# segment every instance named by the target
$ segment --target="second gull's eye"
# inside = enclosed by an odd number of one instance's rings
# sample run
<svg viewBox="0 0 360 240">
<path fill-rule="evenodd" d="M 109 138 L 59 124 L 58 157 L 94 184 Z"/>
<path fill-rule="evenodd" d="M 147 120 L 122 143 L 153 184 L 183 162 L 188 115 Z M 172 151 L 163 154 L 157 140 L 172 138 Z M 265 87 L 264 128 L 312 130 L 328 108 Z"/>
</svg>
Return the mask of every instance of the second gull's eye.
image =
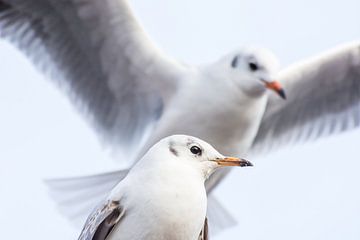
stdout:
<svg viewBox="0 0 360 240">
<path fill-rule="evenodd" d="M 250 62 L 249 65 L 249 67 L 251 71 L 255 71 L 259 69 L 258 65 L 256 63 L 252 62 Z"/>
</svg>

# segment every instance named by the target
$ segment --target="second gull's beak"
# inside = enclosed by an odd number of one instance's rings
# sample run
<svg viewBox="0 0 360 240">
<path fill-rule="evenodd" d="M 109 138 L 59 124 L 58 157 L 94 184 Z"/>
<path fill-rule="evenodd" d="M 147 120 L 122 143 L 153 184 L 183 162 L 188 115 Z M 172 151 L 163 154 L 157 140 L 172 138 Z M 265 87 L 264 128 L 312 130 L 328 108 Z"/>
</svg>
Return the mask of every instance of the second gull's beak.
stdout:
<svg viewBox="0 0 360 240">
<path fill-rule="evenodd" d="M 278 81 L 273 81 L 267 82 L 269 81 L 263 81 L 265 84 L 266 88 L 270 89 L 276 92 L 279 96 L 285 100 L 286 99 L 286 95 L 284 90 L 281 85 Z"/>
<path fill-rule="evenodd" d="M 226 157 L 222 158 L 217 158 L 213 160 L 210 160 L 216 162 L 218 165 L 223 166 L 238 166 L 243 167 L 252 166 L 254 165 L 250 162 L 244 159 L 241 159 L 233 157 Z"/>
</svg>

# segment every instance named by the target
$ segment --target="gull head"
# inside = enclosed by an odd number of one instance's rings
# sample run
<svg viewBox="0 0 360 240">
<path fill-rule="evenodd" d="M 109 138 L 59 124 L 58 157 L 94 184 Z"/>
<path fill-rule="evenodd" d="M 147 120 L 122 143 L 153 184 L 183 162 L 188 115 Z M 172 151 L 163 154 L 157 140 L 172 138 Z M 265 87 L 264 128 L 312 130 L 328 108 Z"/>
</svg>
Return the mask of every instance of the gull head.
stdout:
<svg viewBox="0 0 360 240">
<path fill-rule="evenodd" d="M 156 149 L 160 150 L 159 155 L 163 153 L 163 161 L 168 161 L 175 162 L 177 166 L 190 166 L 200 170 L 203 175 L 206 179 L 217 169 L 221 167 L 236 166 L 244 167 L 249 166 L 253 166 L 252 163 L 244 159 L 233 157 L 227 157 L 218 152 L 217 150 L 208 143 L 202 140 L 195 137 L 184 135 L 172 135 L 161 140 L 160 142 L 153 146 L 154 151 Z"/>
<path fill-rule="evenodd" d="M 276 74 L 277 74 L 279 65 L 277 59 L 273 53 L 268 50 L 263 48 L 247 47 L 234 52 L 228 55 L 221 60 L 229 70 L 230 78 L 244 91 L 251 95 L 258 95 L 264 93 L 266 89 L 269 89 L 276 92 L 281 98 L 286 99 L 285 93 L 280 83 L 274 79 Z"/>
</svg>

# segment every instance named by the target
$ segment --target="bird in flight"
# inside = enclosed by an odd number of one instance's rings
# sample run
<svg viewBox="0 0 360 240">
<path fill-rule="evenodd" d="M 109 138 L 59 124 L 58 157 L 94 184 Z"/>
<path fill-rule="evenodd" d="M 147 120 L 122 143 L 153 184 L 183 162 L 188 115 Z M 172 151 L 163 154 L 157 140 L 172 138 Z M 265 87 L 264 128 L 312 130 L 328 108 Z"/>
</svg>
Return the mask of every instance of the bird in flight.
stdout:
<svg viewBox="0 0 360 240">
<path fill-rule="evenodd" d="M 119 151 L 127 152 L 133 166 L 151 146 L 164 137 L 174 134 L 188 134 L 204 139 L 226 155 L 241 155 L 277 149 L 289 143 L 309 140 L 354 128 L 360 124 L 359 102 L 360 98 L 360 42 L 345 44 L 279 71 L 276 58 L 266 49 L 245 47 L 234 51 L 205 66 L 193 66 L 181 63 L 163 53 L 149 38 L 133 15 L 127 0 L 58 0 L 0 0 L 0 35 L 22 49 L 27 56 L 65 91 L 74 104 L 94 128 L 101 140 Z M 120 170 L 91 177 L 71 179 L 61 183 L 52 180 L 53 192 L 63 197 L 59 207 L 72 219 L 76 219 L 73 215 L 85 216 L 93 205 L 121 179 L 126 175 L 127 170 Z M 212 196 L 211 191 L 230 170 L 221 168 L 207 180 L 206 187 L 209 194 L 209 206 L 213 204 L 218 207 L 209 207 L 209 221 L 218 219 L 230 221 L 231 217 Z M 75 186 L 81 186 L 83 195 L 70 194 L 73 201 L 66 199 L 64 190 L 78 192 Z M 78 203 L 82 203 L 83 211 L 72 211 L 73 206 L 79 209 Z M 228 223 L 215 223 L 216 227 L 229 226 Z M 88 206 L 82 202 L 81 198 L 88 199 Z M 94 187 L 99 191 L 92 195 Z"/>
</svg>

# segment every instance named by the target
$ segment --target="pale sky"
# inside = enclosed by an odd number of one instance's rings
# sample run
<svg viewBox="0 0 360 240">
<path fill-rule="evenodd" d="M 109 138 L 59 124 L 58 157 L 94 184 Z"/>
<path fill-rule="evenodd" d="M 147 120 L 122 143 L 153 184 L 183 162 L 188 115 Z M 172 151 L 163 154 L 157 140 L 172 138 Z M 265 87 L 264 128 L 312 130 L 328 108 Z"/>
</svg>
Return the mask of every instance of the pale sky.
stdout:
<svg viewBox="0 0 360 240">
<path fill-rule="evenodd" d="M 80 229 L 75 229 L 59 215 L 41 183 L 43 177 L 83 174 L 106 170 L 118 166 L 103 149 L 92 130 L 75 110 L 64 95 L 50 82 L 43 77 L 22 54 L 4 41 L 0 41 L 0 71 L 3 85 L 0 89 L 0 107 L 3 113 L 0 119 L 0 159 L 2 166 L 0 170 L 0 221 L 3 239 L 39 239 L 66 240 L 77 239 Z M 216 194 L 224 205 L 235 215 L 239 223 L 236 227 L 216 236 L 214 240 L 229 239 L 243 239 L 250 240 L 267 239 L 286 240 L 339 239 L 360 240 L 360 193 L 359 156 L 360 129 L 312 143 L 279 151 L 257 159 L 250 159 L 257 165 L 252 169 L 237 169 L 216 189 Z M 297 2 L 280 0 L 271 1 L 247 0 L 238 1 L 232 0 L 214 1 L 198 0 L 154 1 L 134 0 L 130 3 L 153 40 L 169 54 L 187 63 L 204 63 L 214 61 L 223 54 L 247 44 L 265 46 L 274 51 L 284 66 L 332 47 L 340 43 L 360 39 L 360 0 L 325 1 L 302 0 Z"/>
</svg>

